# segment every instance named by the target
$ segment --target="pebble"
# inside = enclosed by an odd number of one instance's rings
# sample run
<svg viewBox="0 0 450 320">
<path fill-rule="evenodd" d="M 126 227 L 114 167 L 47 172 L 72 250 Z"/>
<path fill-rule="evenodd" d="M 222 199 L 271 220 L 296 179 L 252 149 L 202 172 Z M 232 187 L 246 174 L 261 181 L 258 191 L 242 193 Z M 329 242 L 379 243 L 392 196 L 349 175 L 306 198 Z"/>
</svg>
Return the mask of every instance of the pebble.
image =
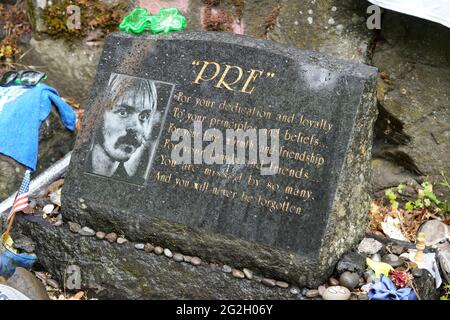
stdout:
<svg viewBox="0 0 450 320">
<path fill-rule="evenodd" d="M 179 253 L 175 253 L 173 256 L 173 260 L 177 262 L 181 262 L 185 260 L 184 259 L 183 255 Z"/>
<path fill-rule="evenodd" d="M 231 267 L 227 265 L 223 265 L 222 270 L 222 272 L 226 273 L 230 273 L 232 272 L 232 268 Z"/>
<path fill-rule="evenodd" d="M 199 266 L 202 262 L 200 258 L 198 257 L 193 257 L 190 262 L 191 264 L 195 266 Z"/>
<path fill-rule="evenodd" d="M 328 281 L 329 285 L 332 286 L 338 286 L 339 284 L 339 280 L 335 279 L 337 278 L 331 277 Z"/>
<path fill-rule="evenodd" d="M 63 221 L 61 220 L 57 220 L 53 225 L 57 227 L 61 226 L 63 223 Z"/>
<path fill-rule="evenodd" d="M 356 252 L 352 252 L 343 256 L 339 261 L 336 267 L 337 272 L 340 274 L 346 271 L 361 273 L 363 272 L 366 266 L 366 257 Z"/>
<path fill-rule="evenodd" d="M 375 279 L 376 281 L 376 277 L 374 271 L 370 269 L 367 269 L 364 273 L 364 277 L 367 283 L 372 283 Z"/>
<path fill-rule="evenodd" d="M 369 292 L 373 285 L 371 284 L 373 283 L 369 283 L 367 284 L 366 284 L 361 287 L 361 291 L 364 292 Z"/>
<path fill-rule="evenodd" d="M 158 246 L 154 248 L 154 253 L 158 255 L 159 255 L 163 254 L 164 250 L 164 249 Z"/>
<path fill-rule="evenodd" d="M 78 232 L 81 228 L 82 227 L 78 224 L 74 222 L 68 222 L 69 228 L 70 231 L 74 233 L 78 233 Z"/>
<path fill-rule="evenodd" d="M 263 278 L 261 282 L 265 285 L 269 287 L 275 287 L 276 285 L 276 281 L 272 279 L 267 278 Z"/>
<path fill-rule="evenodd" d="M 413 268 L 411 272 L 413 276 L 413 277 L 418 278 L 422 277 L 423 275 L 423 269 L 418 268 L 414 268 L 414 270 Z"/>
<path fill-rule="evenodd" d="M 46 282 L 48 285 L 55 289 L 59 289 L 59 285 L 57 281 L 53 279 L 47 279 Z"/>
<path fill-rule="evenodd" d="M 358 286 L 356 287 L 361 287 L 362 286 L 366 283 L 364 278 L 362 277 L 360 277 L 359 280 Z"/>
<path fill-rule="evenodd" d="M 55 206 L 52 204 L 48 204 L 43 207 L 43 212 L 48 215 L 52 213 L 54 209 Z"/>
<path fill-rule="evenodd" d="M 401 255 L 405 250 L 406 249 L 402 246 L 398 245 L 393 245 L 391 248 L 392 253 L 397 255 Z"/>
<path fill-rule="evenodd" d="M 369 298 L 367 294 L 362 294 L 358 296 L 359 300 L 363 301 L 364 299 L 364 301 L 369 300 Z"/>
<path fill-rule="evenodd" d="M 400 266 L 404 263 L 403 262 L 397 255 L 393 254 L 387 254 L 382 258 L 382 262 L 388 263 L 390 265 L 395 268 Z"/>
<path fill-rule="evenodd" d="M 322 285 L 318 287 L 318 291 L 320 296 L 322 296 L 325 291 L 327 287 L 323 285 Z"/>
<path fill-rule="evenodd" d="M 112 243 L 116 242 L 117 238 L 117 234 L 115 233 L 110 233 L 106 235 L 105 238 L 105 239 L 111 243 Z"/>
<path fill-rule="evenodd" d="M 425 242 L 426 246 L 432 246 L 437 244 L 442 241 L 444 241 L 450 237 L 450 227 L 441 221 L 437 220 L 430 220 L 421 225 L 418 231 L 425 233 Z"/>
<path fill-rule="evenodd" d="M 376 240 L 372 238 L 364 238 L 358 246 L 358 252 L 364 254 L 368 255 L 372 255 L 377 253 L 383 248 L 383 244 Z"/>
<path fill-rule="evenodd" d="M 123 244 L 127 242 L 128 240 L 126 238 L 122 237 L 118 237 L 116 242 L 119 244 Z"/>
<path fill-rule="evenodd" d="M 237 269 L 233 269 L 232 272 L 232 276 L 236 278 L 243 279 L 245 278 L 245 274 L 241 271 Z"/>
<path fill-rule="evenodd" d="M 300 294 L 300 289 L 297 287 L 292 287 L 290 290 L 290 292 L 291 294 L 296 295 Z"/>
<path fill-rule="evenodd" d="M 381 255 L 377 253 L 373 255 L 372 255 L 371 259 L 375 262 L 381 262 L 382 258 L 381 260 Z"/>
<path fill-rule="evenodd" d="M 324 300 L 349 300 L 351 296 L 351 294 L 350 290 L 344 287 L 340 286 L 329 286 L 324 292 L 322 296 Z"/>
<path fill-rule="evenodd" d="M 244 274 L 247 279 L 251 280 L 253 279 L 253 275 L 252 271 L 246 268 L 244 268 L 243 271 Z"/>
<path fill-rule="evenodd" d="M 145 246 L 145 244 L 139 243 L 134 245 L 135 249 L 140 250 L 144 250 Z"/>
<path fill-rule="evenodd" d="M 192 259 L 192 256 L 184 256 L 183 258 L 186 263 L 190 263 Z M 231 273 L 231 270 L 230 271 Z"/>
<path fill-rule="evenodd" d="M 306 291 L 305 296 L 308 298 L 315 298 L 319 296 L 319 290 L 315 289 L 311 289 Z"/>
<path fill-rule="evenodd" d="M 170 249 L 166 248 L 165 250 L 164 248 L 164 252 L 163 250 L 165 256 L 169 258 L 172 258 L 173 256 L 173 254 Z"/>
<path fill-rule="evenodd" d="M 148 253 L 154 252 L 153 251 L 155 247 L 152 244 L 148 243 L 146 243 L 144 247 L 144 251 Z"/>
<path fill-rule="evenodd" d="M 105 239 L 106 234 L 104 232 L 100 231 L 99 231 L 95 233 L 97 234 L 96 235 L 97 239 L 101 240 Z"/>
<path fill-rule="evenodd" d="M 21 267 L 17 267 L 14 273 L 7 281 L 5 285 L 13 288 L 21 292 L 28 297 L 33 300 L 50 300 L 44 284 L 33 274 L 29 271 Z"/>
<path fill-rule="evenodd" d="M 78 234 L 82 235 L 80 236 L 95 236 L 95 231 L 88 227 L 84 227 L 82 228 L 78 231 Z"/>
<path fill-rule="evenodd" d="M 50 201 L 54 204 L 60 207 L 61 207 L 61 194 L 55 193 L 51 193 L 49 196 Z"/>
<path fill-rule="evenodd" d="M 277 286 L 281 288 L 286 289 L 289 287 L 289 284 L 285 282 L 281 281 L 276 281 L 276 286 Z"/>
<path fill-rule="evenodd" d="M 360 276 L 356 273 L 354 273 L 346 271 L 347 272 L 342 273 L 342 274 L 339 279 L 339 284 L 344 287 L 345 287 L 350 290 L 353 290 L 359 283 Z"/>
</svg>

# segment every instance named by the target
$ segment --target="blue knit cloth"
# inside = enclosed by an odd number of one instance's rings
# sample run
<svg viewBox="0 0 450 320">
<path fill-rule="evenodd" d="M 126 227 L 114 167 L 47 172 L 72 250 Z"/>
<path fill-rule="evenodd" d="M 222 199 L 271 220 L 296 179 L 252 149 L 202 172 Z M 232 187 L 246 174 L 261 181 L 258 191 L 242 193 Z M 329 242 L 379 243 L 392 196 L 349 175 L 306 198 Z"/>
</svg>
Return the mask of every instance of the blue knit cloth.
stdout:
<svg viewBox="0 0 450 320">
<path fill-rule="evenodd" d="M 76 115 L 70 106 L 61 99 L 58 93 L 55 89 L 44 84 L 39 84 L 30 88 L 19 85 L 12 85 L 5 87 L 0 87 L 0 153 L 10 157 L 22 164 L 32 171 L 36 169 L 38 154 L 38 149 L 39 129 L 42 122 L 47 118 L 50 113 L 52 108 L 52 103 L 56 106 L 63 123 L 69 130 L 73 131 L 76 123 Z"/>
</svg>

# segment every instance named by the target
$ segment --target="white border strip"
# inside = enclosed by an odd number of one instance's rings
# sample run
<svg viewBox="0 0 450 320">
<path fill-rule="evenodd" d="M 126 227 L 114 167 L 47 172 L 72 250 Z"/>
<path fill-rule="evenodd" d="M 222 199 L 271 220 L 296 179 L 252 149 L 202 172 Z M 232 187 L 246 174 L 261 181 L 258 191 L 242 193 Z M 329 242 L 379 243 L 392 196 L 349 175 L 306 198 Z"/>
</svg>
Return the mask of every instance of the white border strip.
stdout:
<svg viewBox="0 0 450 320">
<path fill-rule="evenodd" d="M 403 13 L 439 23 L 449 28 L 450 28 L 450 0 L 425 0 L 427 1 L 419 0 L 367 0 L 374 4 L 387 9 Z"/>
</svg>

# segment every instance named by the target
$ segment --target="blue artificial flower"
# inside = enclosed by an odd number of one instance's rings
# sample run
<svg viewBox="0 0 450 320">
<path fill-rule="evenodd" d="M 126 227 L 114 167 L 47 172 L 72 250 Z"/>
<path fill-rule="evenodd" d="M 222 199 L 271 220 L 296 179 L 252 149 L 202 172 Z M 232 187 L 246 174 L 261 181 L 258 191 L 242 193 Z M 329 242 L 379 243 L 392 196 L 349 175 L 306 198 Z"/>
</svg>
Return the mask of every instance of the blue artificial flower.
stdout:
<svg viewBox="0 0 450 320">
<path fill-rule="evenodd" d="M 396 287 L 389 277 L 382 275 L 380 281 L 373 285 L 369 292 L 369 299 L 372 300 L 417 300 L 417 297 L 414 291 L 410 288 L 405 288 L 397 289 Z"/>
</svg>

